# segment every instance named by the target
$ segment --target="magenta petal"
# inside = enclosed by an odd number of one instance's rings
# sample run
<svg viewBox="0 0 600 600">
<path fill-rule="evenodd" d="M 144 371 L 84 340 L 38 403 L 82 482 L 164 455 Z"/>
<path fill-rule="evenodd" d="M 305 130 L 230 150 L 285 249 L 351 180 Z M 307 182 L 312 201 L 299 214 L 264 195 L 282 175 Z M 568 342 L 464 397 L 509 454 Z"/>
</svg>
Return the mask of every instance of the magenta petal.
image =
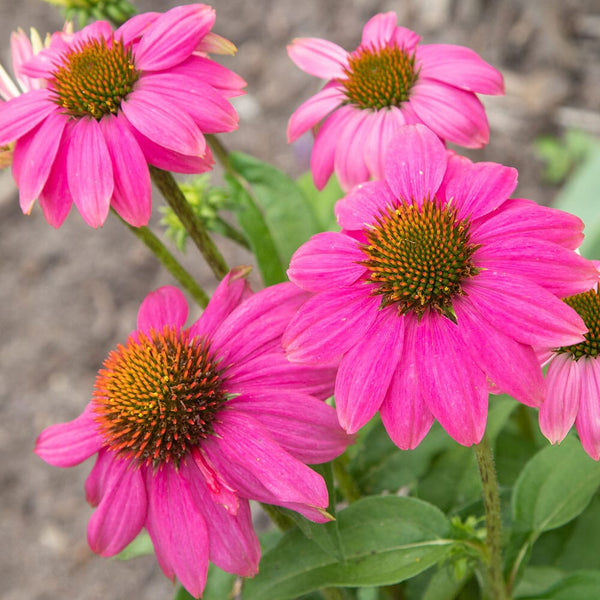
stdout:
<svg viewBox="0 0 600 600">
<path fill-rule="evenodd" d="M 128 223 L 136 227 L 147 225 L 151 214 L 151 187 L 149 171 L 145 158 L 134 136 L 123 122 L 124 116 L 106 115 L 99 123 L 106 142 L 114 173 L 114 190 L 112 204 L 117 213 Z"/>
<path fill-rule="evenodd" d="M 576 362 L 569 353 L 561 353 L 554 356 L 548 367 L 547 374 L 547 395 L 539 411 L 539 422 L 540 428 L 545 437 L 553 444 L 561 442 L 574 424 L 580 407 L 580 399 L 582 395 L 582 376 L 587 364 L 587 359 Z M 597 394 L 593 401 L 597 403 Z"/>
<path fill-rule="evenodd" d="M 86 499 L 92 507 L 97 507 L 106 491 L 111 469 L 115 460 L 114 453 L 109 450 L 104 446 L 97 454 L 97 459 L 88 477 L 85 482 L 85 489 Z"/>
<path fill-rule="evenodd" d="M 380 300 L 369 294 L 369 286 L 360 282 L 351 287 L 316 294 L 302 306 L 300 310 L 291 320 L 283 336 L 283 343 L 287 356 L 291 361 L 312 364 L 330 364 L 339 360 L 344 353 L 362 340 L 379 314 Z"/>
<path fill-rule="evenodd" d="M 336 287 L 341 287 L 351 285 L 365 274 L 366 268 L 359 263 L 365 259 L 365 255 L 359 248 L 356 240 L 346 235 L 336 232 L 324 232 L 315 235 L 295 252 L 290 262 L 290 267 L 287 272 L 289 279 L 298 286 L 310 291 L 326 291 Z"/>
<path fill-rule="evenodd" d="M 579 409 L 575 423 L 582 445 L 586 452 L 596 461 L 600 460 L 600 403 L 598 400 L 600 396 L 600 376 L 598 359 L 580 359 L 584 361 L 580 368 L 581 388 L 581 395 Z"/>
<path fill-rule="evenodd" d="M 142 528 L 146 519 L 146 509 L 147 505 L 145 483 L 140 470 L 126 460 L 113 459 L 106 475 L 105 491 L 97 508 L 90 519 L 88 527 L 88 543 L 94 552 L 103 556 L 113 556 L 125 548 L 136 536 Z"/>
<path fill-rule="evenodd" d="M 303 103 L 295 111 L 290 118 L 287 130 L 287 139 L 290 143 L 294 141 L 324 118 L 332 111 L 341 105 L 344 99 L 344 95 L 337 85 L 336 86 L 326 87 Z"/>
<path fill-rule="evenodd" d="M 378 13 L 370 19 L 365 25 L 362 32 L 361 46 L 381 48 L 387 46 L 394 36 L 397 21 L 397 17 L 395 12 Z"/>
<path fill-rule="evenodd" d="M 158 561 L 165 574 L 171 578 L 175 575 L 186 590 L 195 597 L 200 597 L 205 585 L 208 567 L 209 549 L 208 529 L 199 508 L 193 500 L 189 485 L 181 474 L 172 465 L 166 465 L 157 471 L 148 470 L 147 484 L 148 494 L 148 512 L 146 527 L 153 542 Z"/>
<path fill-rule="evenodd" d="M 325 403 L 304 393 L 274 390 L 267 393 L 254 393 L 250 396 L 242 395 L 227 404 L 238 413 L 242 413 L 260 422 L 278 444 L 292 456 L 307 464 L 318 464 L 332 460 L 343 453 L 352 440 L 339 425 L 335 410 Z"/>
<path fill-rule="evenodd" d="M 415 200 L 420 206 L 425 199 L 433 196 L 437 191 L 442 181 L 447 166 L 447 152 L 440 140 L 425 125 L 406 125 L 399 128 L 398 134 L 390 146 L 385 168 L 386 174 L 386 180 L 394 194 L 402 200 L 407 201 Z"/>
<path fill-rule="evenodd" d="M 134 42 L 138 42 L 142 35 L 148 28 L 161 14 L 157 12 L 147 12 L 135 15 L 130 18 L 114 32 L 115 39 L 122 40 L 126 47 Z"/>
<path fill-rule="evenodd" d="M 344 230 L 362 230 L 377 224 L 377 217 L 387 209 L 396 207 L 398 201 L 385 181 L 370 181 L 356 187 L 336 203 L 334 210 L 339 224 Z"/>
<path fill-rule="evenodd" d="M 434 418 L 425 401 L 423 388 L 419 376 L 419 369 L 418 365 L 421 359 L 416 353 L 415 342 L 417 327 L 417 320 L 409 315 L 405 315 L 405 338 L 403 342 L 402 355 L 395 372 L 392 377 L 387 393 L 379 409 L 382 421 L 388 434 L 394 443 L 403 450 L 415 449 L 425 436 L 433 424 Z"/>
<path fill-rule="evenodd" d="M 0 102 L 0 147 L 16 140 L 30 131 L 52 113 L 57 111 L 57 105 L 50 100 L 48 89 L 40 89 L 31 91 L 11 99 L 6 102 Z"/>
<path fill-rule="evenodd" d="M 103 444 L 102 438 L 98 433 L 93 417 L 92 407 L 88 404 L 83 413 L 75 419 L 69 422 L 49 426 L 38 436 L 35 448 L 35 453 L 46 462 L 56 467 L 71 467 L 82 462 L 100 450 Z"/>
<path fill-rule="evenodd" d="M 396 107 L 389 107 L 388 109 L 367 112 L 367 124 L 368 130 L 364 144 L 364 148 L 363 152 L 366 165 L 372 177 L 382 180 L 385 176 L 385 166 L 391 141 L 397 136 L 402 125 L 412 122 L 407 119 L 407 111 L 404 106 L 402 110 Z"/>
<path fill-rule="evenodd" d="M 484 107 L 475 94 L 457 88 L 443 83 L 422 78 L 413 86 L 410 104 L 421 120 L 434 132 L 443 139 L 471 148 L 479 148 L 487 144 L 489 137 L 489 126 Z"/>
<path fill-rule="evenodd" d="M 468 446 L 479 443 L 485 431 L 488 406 L 488 392 L 484 372 L 474 363 L 469 349 L 461 338 L 458 326 L 443 316 L 429 313 L 424 316 L 417 332 L 416 347 L 417 355 L 428 357 L 419 364 L 418 369 L 429 409 L 451 437 L 461 444 Z"/>
<path fill-rule="evenodd" d="M 73 127 L 67 156 L 68 182 L 73 199 L 85 222 L 92 227 L 98 227 L 102 225 L 107 217 L 114 188 L 113 169 L 107 146 L 99 124 L 94 118 L 82 118 L 77 121 Z"/>
<path fill-rule="evenodd" d="M 439 192 L 444 195 L 448 202 L 452 202 L 459 208 L 458 217 L 463 218 L 476 219 L 499 207 L 513 192 L 517 184 L 518 173 L 516 169 L 489 162 L 474 163 L 458 155 L 454 155 L 449 159 L 446 173 Z"/>
<path fill-rule="evenodd" d="M 502 74 L 496 69 L 486 62 L 470 48 L 448 44 L 431 44 L 419 46 L 416 55 L 416 65 L 421 68 L 421 75 L 430 79 L 435 79 L 467 91 L 495 95 L 504 93 L 504 84 Z"/>
<path fill-rule="evenodd" d="M 183 327 L 187 319 L 188 313 L 188 306 L 184 294 L 178 289 L 172 286 L 164 286 L 148 294 L 142 303 L 138 312 L 137 325 L 138 329 L 148 336 L 152 330 L 160 332 L 167 326 L 179 329 Z"/>
<path fill-rule="evenodd" d="M 494 327 L 523 344 L 553 348 L 575 344 L 583 341 L 583 334 L 588 330 L 580 316 L 564 302 L 540 286 L 517 275 L 488 271 L 484 270 L 472 279 L 466 281 L 463 287 L 475 307 Z"/>
<path fill-rule="evenodd" d="M 340 423 L 347 432 L 354 433 L 369 421 L 379 408 L 385 397 L 401 356 L 404 331 L 404 320 L 393 307 L 379 312 L 378 316 L 365 338 L 348 350 L 342 358 L 336 380 L 335 392 L 336 406 Z"/>
<path fill-rule="evenodd" d="M 342 48 L 336 44 L 327 40 L 316 38 L 295 38 L 287 48 L 288 54 L 292 61 L 301 69 L 307 73 L 323 79 L 337 79 L 346 77 L 344 68 L 348 63 L 348 53 Z"/>
<path fill-rule="evenodd" d="M 137 68 L 146 71 L 152 71 L 163 70 L 181 62 L 191 55 L 200 41 L 210 30 L 215 20 L 215 12 L 213 8 L 203 4 L 192 4 L 173 8 L 155 19 L 142 36 L 140 41 L 135 50 L 134 60 Z"/>
<path fill-rule="evenodd" d="M 502 391 L 529 406 L 539 406 L 543 402 L 545 387 L 541 369 L 535 353 L 531 347 L 520 343 L 489 324 L 485 317 L 476 310 L 468 296 L 464 296 L 455 300 L 453 305 L 458 321 L 461 336 L 468 347 L 472 349 L 473 359 L 487 375 Z"/>
<path fill-rule="evenodd" d="M 343 190 L 348 191 L 355 185 L 369 180 L 370 176 L 364 157 L 364 150 L 369 131 L 368 111 L 356 110 L 348 120 L 340 134 L 337 143 L 334 160 L 334 169 Z"/>
</svg>

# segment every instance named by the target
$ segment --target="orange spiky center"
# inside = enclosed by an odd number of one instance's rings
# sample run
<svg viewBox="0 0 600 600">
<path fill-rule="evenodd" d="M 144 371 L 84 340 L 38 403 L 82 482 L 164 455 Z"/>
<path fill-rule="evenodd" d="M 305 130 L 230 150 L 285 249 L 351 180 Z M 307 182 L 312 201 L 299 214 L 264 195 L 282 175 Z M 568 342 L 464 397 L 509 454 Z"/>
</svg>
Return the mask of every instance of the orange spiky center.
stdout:
<svg viewBox="0 0 600 600">
<path fill-rule="evenodd" d="M 98 120 L 108 113 L 117 114 L 122 102 L 132 90 L 140 74 L 134 67 L 131 48 L 125 48 L 122 41 L 113 39 L 108 42 L 103 38 L 83 40 L 62 57 L 61 63 L 54 71 L 49 87 L 54 93 L 54 101 L 69 115 L 75 117 L 90 116 Z"/>
<path fill-rule="evenodd" d="M 350 55 L 348 66 L 345 70 L 347 78 L 339 80 L 342 84 L 349 103 L 353 104 L 362 109 L 379 109 L 400 105 L 408 100 L 411 90 L 418 78 L 418 73 L 415 69 L 415 54 L 406 52 L 403 48 L 394 45 L 381 48 L 371 47 L 361 47 Z"/>
<path fill-rule="evenodd" d="M 590 290 L 586 292 L 565 298 L 564 301 L 580 315 L 589 331 L 584 334 L 585 341 L 570 346 L 562 347 L 557 350 L 558 353 L 569 353 L 575 361 L 583 357 L 596 358 L 600 353 L 600 296 L 596 290 Z"/>
<path fill-rule="evenodd" d="M 381 306 L 397 305 L 399 315 L 413 311 L 420 318 L 429 307 L 455 321 L 452 305 L 453 298 L 462 294 L 462 282 L 479 272 L 471 259 L 478 246 L 470 242 L 469 219 L 459 219 L 456 208 L 447 204 L 443 204 L 434 198 L 425 200 L 420 208 L 417 203 L 404 201 L 394 208 L 389 207 L 378 216 L 376 224 L 366 232 L 368 243 L 361 248 L 368 258 L 361 263 L 370 271 L 368 281 L 374 284 L 374 293 L 382 296 Z"/>
<path fill-rule="evenodd" d="M 216 416 L 228 397 L 224 388 L 223 372 L 211 351 L 209 342 L 202 338 L 192 338 L 186 330 L 180 331 L 172 327 L 165 327 L 162 332 L 151 331 L 149 335 L 139 332 L 137 340 L 131 335 L 125 346 L 120 345 L 110 353 L 98 375 L 93 395 L 93 407 L 98 425 L 108 447 L 113 451 L 140 464 L 151 464 L 155 466 L 168 462 L 177 466 L 192 447 L 198 445 L 212 433 Z"/>
</svg>

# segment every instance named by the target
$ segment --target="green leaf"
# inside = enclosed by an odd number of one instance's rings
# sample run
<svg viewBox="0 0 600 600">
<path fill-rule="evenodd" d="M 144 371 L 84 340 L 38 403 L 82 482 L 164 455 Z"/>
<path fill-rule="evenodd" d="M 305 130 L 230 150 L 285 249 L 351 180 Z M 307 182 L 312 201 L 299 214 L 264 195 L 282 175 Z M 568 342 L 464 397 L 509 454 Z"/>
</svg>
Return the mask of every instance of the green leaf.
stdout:
<svg viewBox="0 0 600 600">
<path fill-rule="evenodd" d="M 142 531 L 129 545 L 114 557 L 120 560 L 127 560 L 141 556 L 154 554 L 154 548 L 149 535 L 146 531 Z"/>
<path fill-rule="evenodd" d="M 575 436 L 569 436 L 558 446 L 549 446 L 538 453 L 529 461 L 521 473 L 513 489 L 512 506 L 513 520 L 517 529 L 539 533 L 556 528 L 578 516 L 586 507 L 600 484 L 600 465 L 588 456 Z"/>
<path fill-rule="evenodd" d="M 338 513 L 340 539 L 345 550 L 346 562 L 339 562 L 297 531 L 288 532 L 274 549 L 263 556 L 259 574 L 244 584 L 244 600 L 288 600 L 323 587 L 338 586 L 358 587 L 391 584 L 413 576 L 447 557 L 454 543 L 449 539 L 450 525 L 447 519 L 436 507 L 415 499 L 388 496 L 363 498 Z"/>
<path fill-rule="evenodd" d="M 550 587 L 565 577 L 565 572 L 555 567 L 542 566 L 544 567 L 534 566 L 536 567 L 529 567 L 525 569 L 522 578 L 514 591 L 514 597 L 518 599 L 538 596 L 546 591 Z"/>
<path fill-rule="evenodd" d="M 235 214 L 239 224 L 248 240 L 255 256 L 264 282 L 266 286 L 272 285 L 286 280 L 285 267 L 280 257 L 266 222 L 260 210 L 256 206 L 247 191 L 232 177 L 224 176 L 230 188 L 232 199 L 235 203 Z"/>
<path fill-rule="evenodd" d="M 251 185 L 252 194 L 263 213 L 265 222 L 271 233 L 283 266 L 287 268 L 292 254 L 314 234 L 319 231 L 319 227 L 310 205 L 294 180 L 271 165 L 243 153 L 237 152 L 230 154 L 230 163 L 233 169 L 238 173 Z"/>
<path fill-rule="evenodd" d="M 334 207 L 337 201 L 345 195 L 339 184 L 334 174 L 330 179 L 327 184 L 322 190 L 318 190 L 314 185 L 311 171 L 307 172 L 297 179 L 297 184 L 312 209 L 314 213 L 321 231 L 335 231 L 339 230 L 336 218 L 334 212 Z"/>
<path fill-rule="evenodd" d="M 519 595 L 520 600 L 594 600 L 600 597 L 600 571 L 587 571 L 583 570 L 571 574 L 551 586 L 541 593 L 525 596 Z"/>
<path fill-rule="evenodd" d="M 233 589 L 236 581 L 236 575 L 228 573 L 220 569 L 211 563 L 209 566 L 206 584 L 204 591 L 202 595 L 202 600 L 226 600 L 234 597 Z M 179 585 L 173 600 L 196 600 L 185 588 Z"/>
</svg>

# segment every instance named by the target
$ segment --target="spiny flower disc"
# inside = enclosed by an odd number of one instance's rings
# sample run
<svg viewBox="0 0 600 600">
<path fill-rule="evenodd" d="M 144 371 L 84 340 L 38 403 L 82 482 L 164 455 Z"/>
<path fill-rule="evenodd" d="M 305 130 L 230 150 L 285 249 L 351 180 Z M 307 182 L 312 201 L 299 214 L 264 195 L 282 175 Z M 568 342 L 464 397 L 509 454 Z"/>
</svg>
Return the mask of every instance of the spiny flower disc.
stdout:
<svg viewBox="0 0 600 600">
<path fill-rule="evenodd" d="M 388 46 L 379 49 L 366 47 L 362 47 L 350 55 L 348 66 L 345 70 L 348 78 L 341 81 L 345 89 L 345 93 L 349 102 L 363 109 L 380 109 L 393 106 L 398 106 L 409 99 L 410 90 L 418 78 L 418 74 L 415 70 L 415 56 L 396 46 Z"/>
<path fill-rule="evenodd" d="M 224 388 L 222 374 L 206 340 L 190 338 L 188 332 L 166 327 L 161 333 L 152 331 L 149 337 L 139 332 L 137 341 L 132 335 L 125 346 L 120 345 L 110 353 L 98 375 L 93 396 L 93 403 L 97 422 L 108 446 L 119 454 L 142 463 L 158 465 L 167 461 L 177 465 L 192 447 L 197 445 L 213 431 L 212 426 L 217 413 L 227 398 Z"/>
<path fill-rule="evenodd" d="M 557 353 L 569 353 L 576 361 L 583 357 L 587 357 L 596 358 L 600 352 L 600 296 L 596 290 L 589 291 L 563 299 L 563 301 L 573 308 L 580 316 L 583 320 L 589 331 L 584 335 L 585 341 L 574 345 L 558 348 Z"/>
<path fill-rule="evenodd" d="M 362 249 L 369 259 L 361 263 L 370 270 L 368 281 L 377 285 L 374 293 L 382 295 L 382 307 L 397 304 L 400 315 L 413 310 L 420 318 L 428 307 L 455 320 L 451 300 L 462 293 L 461 283 L 478 272 L 471 259 L 478 246 L 470 243 L 469 221 L 457 219 L 457 208 L 442 204 L 435 199 L 425 201 L 420 209 L 416 203 L 403 202 L 395 208 L 389 208 L 378 217 L 376 226 L 366 232 L 368 243 Z"/>
<path fill-rule="evenodd" d="M 122 102 L 132 90 L 140 74 L 133 65 L 131 49 L 125 49 L 122 42 L 114 39 L 109 42 L 102 38 L 85 40 L 62 58 L 62 63 L 54 72 L 50 86 L 54 93 L 54 101 L 70 115 L 76 117 L 90 116 L 99 120 L 102 116 L 111 113 L 116 114 Z"/>
</svg>

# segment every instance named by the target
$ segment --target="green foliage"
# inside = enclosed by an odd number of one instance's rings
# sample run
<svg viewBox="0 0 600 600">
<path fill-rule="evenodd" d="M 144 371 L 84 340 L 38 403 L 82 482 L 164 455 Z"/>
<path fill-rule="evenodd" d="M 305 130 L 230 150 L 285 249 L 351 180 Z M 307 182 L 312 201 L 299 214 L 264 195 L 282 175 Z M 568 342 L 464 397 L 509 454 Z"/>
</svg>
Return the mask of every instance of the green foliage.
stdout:
<svg viewBox="0 0 600 600">
<path fill-rule="evenodd" d="M 562 139 L 548 135 L 539 137 L 535 143 L 535 149 L 540 159 L 544 162 L 545 167 L 542 178 L 549 183 L 556 184 L 564 182 L 577 166 L 583 162 L 592 148 L 593 140 L 588 134 L 580 130 L 574 129 L 566 131 Z"/>
<path fill-rule="evenodd" d="M 149 535 L 144 529 L 132 542 L 115 557 L 120 560 L 127 560 L 146 555 L 154 554 L 154 548 Z"/>
</svg>

